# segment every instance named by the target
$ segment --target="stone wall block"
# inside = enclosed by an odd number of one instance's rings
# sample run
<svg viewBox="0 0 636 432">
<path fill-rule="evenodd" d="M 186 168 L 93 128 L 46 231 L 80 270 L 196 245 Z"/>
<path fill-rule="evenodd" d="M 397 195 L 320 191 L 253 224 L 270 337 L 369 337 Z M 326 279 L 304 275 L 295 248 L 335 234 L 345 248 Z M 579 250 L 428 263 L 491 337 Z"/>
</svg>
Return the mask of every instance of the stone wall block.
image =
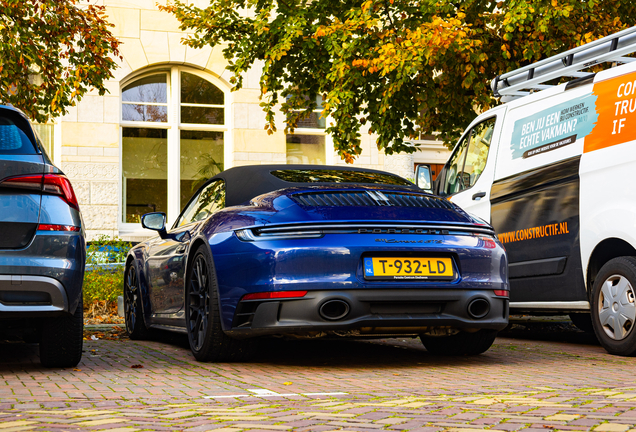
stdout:
<svg viewBox="0 0 636 432">
<path fill-rule="evenodd" d="M 79 203 L 81 207 L 82 206 L 90 204 L 90 182 L 86 181 L 72 181 L 72 186 Z"/>
<path fill-rule="evenodd" d="M 112 230 L 117 229 L 117 210 L 119 208 L 115 205 L 107 206 L 109 205 L 86 205 L 81 208 L 84 221 L 87 229 L 92 230 Z"/>
<path fill-rule="evenodd" d="M 115 37 L 121 37 L 138 38 L 140 34 L 140 11 L 130 8 L 123 8 L 106 6 L 107 21 L 115 25 L 111 31 Z"/>
<path fill-rule="evenodd" d="M 190 65 L 199 67 L 203 69 L 207 66 L 212 52 L 212 46 L 205 46 L 205 47 L 198 49 L 186 47 L 186 55 L 185 62 Z"/>
<path fill-rule="evenodd" d="M 90 182 L 91 192 L 91 204 L 97 204 L 118 205 L 118 186 L 116 182 Z"/>
<path fill-rule="evenodd" d="M 398 175 L 404 178 L 410 179 L 414 179 L 414 169 L 413 154 L 394 154 L 392 155 L 385 155 L 384 160 L 384 170 Z"/>
<path fill-rule="evenodd" d="M 72 182 L 76 180 L 108 180 L 119 181 L 119 168 L 118 164 L 111 163 L 107 164 L 91 163 L 81 163 L 67 162 L 62 164 L 62 169 Z"/>
<path fill-rule="evenodd" d="M 103 97 L 104 105 L 104 112 L 103 119 L 104 123 L 114 123 L 118 124 L 120 120 L 120 99 L 118 92 L 113 94 L 116 96 L 109 96 Z"/>
<path fill-rule="evenodd" d="M 138 70 L 148 65 L 148 61 L 140 39 L 126 38 L 120 38 L 120 52 L 133 70 Z"/>
<path fill-rule="evenodd" d="M 161 63 L 170 61 L 170 54 L 168 50 L 168 35 L 166 32 L 150 31 L 143 30 L 141 33 L 141 41 L 148 60 L 149 64 Z"/>
<path fill-rule="evenodd" d="M 167 33 L 168 41 L 169 58 L 171 63 L 181 63 L 185 62 L 186 46 L 181 43 L 181 39 L 186 35 L 179 33 Z"/>
</svg>

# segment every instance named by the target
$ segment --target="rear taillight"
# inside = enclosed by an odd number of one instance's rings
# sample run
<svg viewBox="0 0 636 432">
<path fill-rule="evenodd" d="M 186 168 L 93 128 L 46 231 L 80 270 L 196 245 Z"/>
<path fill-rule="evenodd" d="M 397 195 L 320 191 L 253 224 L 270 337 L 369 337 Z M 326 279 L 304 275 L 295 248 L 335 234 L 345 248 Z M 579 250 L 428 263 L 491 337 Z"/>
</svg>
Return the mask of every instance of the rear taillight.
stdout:
<svg viewBox="0 0 636 432">
<path fill-rule="evenodd" d="M 242 299 L 243 300 L 271 299 L 290 298 L 295 298 L 304 297 L 307 293 L 307 291 L 278 291 L 274 292 L 267 292 L 253 293 L 245 295 Z"/>
<path fill-rule="evenodd" d="M 48 174 L 40 175 L 25 175 L 6 178 L 0 182 L 0 187 L 27 189 L 32 189 L 59 196 L 72 207 L 79 210 L 79 205 L 75 194 L 70 182 L 66 176 L 59 174 Z"/>
<path fill-rule="evenodd" d="M 6 188 L 10 188 L 31 189 L 40 191 L 42 188 L 43 174 L 39 174 L 37 175 L 27 175 L 11 177 L 4 179 L 0 182 L 0 187 Z"/>
<path fill-rule="evenodd" d="M 509 291 L 507 290 L 494 290 L 494 294 L 497 296 L 504 297 L 509 297 Z"/>
<path fill-rule="evenodd" d="M 40 231 L 60 231 L 79 232 L 81 227 L 77 226 L 66 225 L 48 224 L 39 224 L 37 229 Z"/>
<path fill-rule="evenodd" d="M 51 194 L 58 195 L 71 206 L 79 210 L 79 205 L 75 194 L 70 182 L 66 176 L 55 174 L 44 174 L 43 192 Z"/>
</svg>

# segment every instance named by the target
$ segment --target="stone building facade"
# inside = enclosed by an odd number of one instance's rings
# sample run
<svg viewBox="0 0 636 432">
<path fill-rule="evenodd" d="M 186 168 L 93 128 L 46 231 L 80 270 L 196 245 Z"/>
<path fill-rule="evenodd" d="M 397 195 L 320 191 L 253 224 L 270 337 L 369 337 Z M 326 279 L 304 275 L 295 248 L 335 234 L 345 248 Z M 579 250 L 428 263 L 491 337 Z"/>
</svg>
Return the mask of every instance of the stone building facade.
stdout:
<svg viewBox="0 0 636 432">
<path fill-rule="evenodd" d="M 324 122 L 317 113 L 302 124 L 293 135 L 286 136 L 283 131 L 284 118 L 280 114 L 276 120 L 279 131 L 269 136 L 264 129 L 265 119 L 259 103 L 259 68 L 255 67 L 245 78 L 243 89 L 232 93 L 221 46 L 196 49 L 184 46 L 180 40 L 188 34 L 180 30 L 178 21 L 170 14 L 158 10 L 155 0 L 95 0 L 106 7 L 109 21 L 114 25 L 112 32 L 120 40 L 123 59 L 107 84 L 109 92 L 104 96 L 89 93 L 63 117 L 40 132 L 47 135 L 53 160 L 71 179 L 80 203 L 89 239 L 103 233 L 135 241 L 148 237 L 151 233 L 140 228 L 139 215 L 151 211 L 166 211 L 170 223 L 175 220 L 185 201 L 205 177 L 234 166 L 271 163 L 303 163 L 344 164 L 335 152 L 329 137 L 324 135 Z M 356 166 L 389 170 L 412 179 L 414 162 L 444 163 L 449 153 L 438 141 L 424 141 L 424 150 L 413 155 L 385 156 L 375 145 L 375 137 L 363 132 L 362 154 L 355 162 Z"/>
</svg>

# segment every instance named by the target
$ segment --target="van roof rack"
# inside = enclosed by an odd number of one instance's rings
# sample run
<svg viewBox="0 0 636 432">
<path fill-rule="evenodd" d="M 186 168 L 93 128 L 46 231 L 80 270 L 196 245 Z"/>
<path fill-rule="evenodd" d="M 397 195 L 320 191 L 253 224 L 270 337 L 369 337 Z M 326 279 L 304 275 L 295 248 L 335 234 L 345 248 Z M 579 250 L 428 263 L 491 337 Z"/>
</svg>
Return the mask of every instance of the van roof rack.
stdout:
<svg viewBox="0 0 636 432">
<path fill-rule="evenodd" d="M 501 97 L 502 102 L 507 102 L 528 95 L 533 91 L 554 87 L 543 83 L 553 79 L 563 77 L 583 78 L 594 75 L 590 72 L 582 72 L 581 70 L 605 62 L 611 62 L 622 64 L 636 61 L 636 58 L 622 57 L 636 51 L 636 26 L 611 35 L 543 60 L 496 77 L 491 81 L 491 87 L 495 97 Z"/>
</svg>

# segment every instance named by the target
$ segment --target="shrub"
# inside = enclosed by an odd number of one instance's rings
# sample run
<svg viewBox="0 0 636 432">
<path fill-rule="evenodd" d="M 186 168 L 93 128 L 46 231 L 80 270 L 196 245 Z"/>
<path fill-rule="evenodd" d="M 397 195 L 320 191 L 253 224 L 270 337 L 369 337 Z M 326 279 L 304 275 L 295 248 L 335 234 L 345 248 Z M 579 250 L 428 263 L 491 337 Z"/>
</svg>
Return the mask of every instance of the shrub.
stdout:
<svg viewBox="0 0 636 432">
<path fill-rule="evenodd" d="M 117 296 L 122 295 L 123 289 L 124 267 L 119 267 L 112 269 L 102 269 L 96 266 L 85 272 L 83 288 L 83 293 L 84 305 L 88 306 L 92 303 L 98 301 L 117 301 Z"/>
<path fill-rule="evenodd" d="M 118 296 L 122 294 L 123 290 L 124 266 L 114 263 L 123 263 L 132 243 L 123 241 L 119 238 L 111 238 L 102 234 L 97 240 L 90 242 L 87 252 L 86 268 L 83 285 L 84 310 L 91 311 L 98 309 L 112 309 L 112 303 L 116 302 Z"/>
</svg>

